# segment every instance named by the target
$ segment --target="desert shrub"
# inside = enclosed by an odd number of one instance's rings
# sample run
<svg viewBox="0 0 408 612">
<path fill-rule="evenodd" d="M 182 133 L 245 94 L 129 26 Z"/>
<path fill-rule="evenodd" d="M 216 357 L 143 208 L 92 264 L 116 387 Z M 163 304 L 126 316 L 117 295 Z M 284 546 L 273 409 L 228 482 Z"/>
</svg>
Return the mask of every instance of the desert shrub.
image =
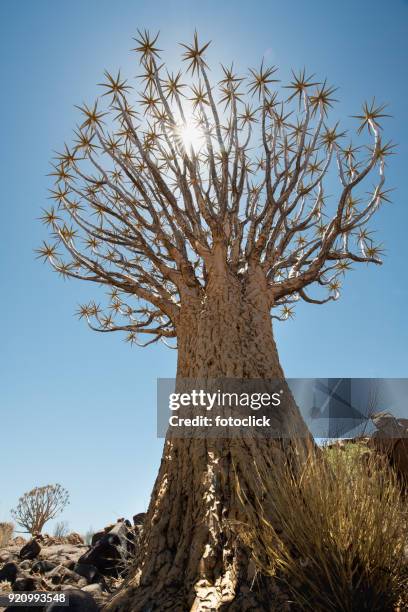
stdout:
<svg viewBox="0 0 408 612">
<path fill-rule="evenodd" d="M 9 543 L 11 538 L 12 538 L 14 530 L 14 526 L 12 523 L 8 522 L 0 522 L 0 548 L 6 547 Z"/>
<path fill-rule="evenodd" d="M 69 496 L 68 491 L 59 484 L 54 484 L 41 487 L 37 487 L 25 493 L 19 500 L 17 507 L 10 511 L 17 524 L 33 535 L 41 533 L 42 529 L 46 522 L 60 514 L 69 502 Z"/>
<path fill-rule="evenodd" d="M 404 552 L 408 536 L 406 508 L 395 474 L 384 460 L 372 453 L 362 458 L 358 448 L 348 453 L 335 448 L 311 456 L 304 466 L 296 470 L 285 465 L 269 471 L 256 469 L 263 494 L 262 499 L 249 500 L 238 484 L 238 493 L 247 516 L 246 527 L 241 529 L 242 537 L 252 551 L 255 562 L 261 572 L 283 581 L 293 600 L 301 610 L 323 612 L 392 612 L 401 601 L 407 589 L 407 563 Z"/>
<path fill-rule="evenodd" d="M 60 521 L 55 524 L 54 528 L 53 533 L 54 536 L 60 538 L 67 536 L 69 532 L 69 523 L 66 521 Z"/>
<path fill-rule="evenodd" d="M 322 447 L 323 455 L 328 462 L 336 464 L 339 453 L 342 453 L 342 457 L 351 474 L 353 473 L 353 467 L 356 461 L 362 460 L 363 462 L 368 460 L 371 455 L 374 451 L 363 441 L 356 440 L 344 440 L 337 444 L 327 445 L 327 444 Z"/>
<path fill-rule="evenodd" d="M 9 581 L 5 580 L 0 580 L 0 593 L 3 593 L 12 592 L 12 585 Z"/>
</svg>

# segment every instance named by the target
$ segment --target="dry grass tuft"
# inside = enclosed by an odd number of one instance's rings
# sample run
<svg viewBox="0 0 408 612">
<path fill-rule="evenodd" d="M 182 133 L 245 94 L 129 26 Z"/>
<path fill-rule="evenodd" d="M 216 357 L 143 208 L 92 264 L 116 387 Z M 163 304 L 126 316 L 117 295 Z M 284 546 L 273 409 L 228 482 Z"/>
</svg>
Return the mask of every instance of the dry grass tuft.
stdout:
<svg viewBox="0 0 408 612">
<path fill-rule="evenodd" d="M 363 455 L 354 448 L 352 453 L 330 448 L 318 456 L 313 454 L 295 477 L 287 465 L 269 472 L 256 470 L 262 492 L 262 499 L 249 500 L 238 484 L 238 491 L 247 519 L 241 536 L 252 551 L 256 563 L 261 572 L 282 580 L 295 604 L 302 610 L 320 612 L 391 612 L 401 605 L 407 591 L 408 566 L 405 551 L 407 543 L 407 508 L 394 473 L 384 461 L 373 453 Z"/>
<path fill-rule="evenodd" d="M 12 585 L 9 581 L 5 580 L 0 580 L 0 593 L 3 593 L 12 592 Z"/>
<path fill-rule="evenodd" d="M 8 522 L 0 522 L 0 548 L 2 548 L 6 547 L 9 543 L 11 538 L 12 538 L 14 530 L 14 526 L 12 523 Z"/>
</svg>

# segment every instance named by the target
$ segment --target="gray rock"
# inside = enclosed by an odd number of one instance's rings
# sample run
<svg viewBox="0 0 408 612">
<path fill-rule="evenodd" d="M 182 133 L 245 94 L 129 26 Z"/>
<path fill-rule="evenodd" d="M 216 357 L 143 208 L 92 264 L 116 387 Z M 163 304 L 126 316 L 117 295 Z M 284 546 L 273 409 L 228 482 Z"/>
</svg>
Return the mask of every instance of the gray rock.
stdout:
<svg viewBox="0 0 408 612">
<path fill-rule="evenodd" d="M 39 590 L 42 581 L 35 577 L 22 575 L 22 576 L 17 578 L 14 583 L 12 587 L 14 591 L 32 591 Z"/>
<path fill-rule="evenodd" d="M 100 584 L 91 584 L 82 588 L 82 592 L 83 591 L 90 593 L 93 597 L 101 597 L 103 594 L 102 588 Z"/>
<path fill-rule="evenodd" d="M 126 544 L 120 534 L 116 533 L 112 530 L 104 535 L 96 542 L 95 546 L 91 547 L 78 561 L 77 563 L 95 566 L 104 576 L 118 576 L 127 550 Z M 126 529 L 126 526 L 121 525 L 121 530 Z"/>
<path fill-rule="evenodd" d="M 30 560 L 23 560 L 19 565 L 20 569 L 24 570 L 25 571 L 30 570 L 32 564 Z"/>
<path fill-rule="evenodd" d="M 12 562 L 8 563 L 6 563 L 0 570 L 0 581 L 4 580 L 9 582 L 13 584 L 17 577 L 18 572 L 18 568 L 16 564 Z"/>
<path fill-rule="evenodd" d="M 20 549 L 19 558 L 23 560 L 28 559 L 32 559 L 36 558 L 39 554 L 41 550 L 41 546 L 39 544 L 36 539 L 32 539 Z"/>
<path fill-rule="evenodd" d="M 75 570 L 75 566 L 76 564 L 74 560 L 70 559 L 66 560 L 61 564 L 65 567 L 71 570 Z"/>
<path fill-rule="evenodd" d="M 43 559 L 36 562 L 32 565 L 31 570 L 33 573 L 37 573 L 44 574 L 53 570 L 57 566 L 56 564 L 45 559 Z M 23 563 L 21 563 L 20 565 L 21 569 L 23 567 Z M 28 562 L 23 562 L 26 563 Z"/>
<path fill-rule="evenodd" d="M 57 603 L 53 603 L 45 608 L 45 612 L 99 612 L 100 609 L 91 594 L 79 589 L 64 589 L 63 592 L 69 595 L 69 606 L 62 606 Z"/>
<path fill-rule="evenodd" d="M 94 566 L 89 564 L 77 563 L 73 568 L 76 573 L 80 575 L 86 579 L 88 583 L 95 583 L 99 581 L 101 577 L 99 570 Z"/>
</svg>

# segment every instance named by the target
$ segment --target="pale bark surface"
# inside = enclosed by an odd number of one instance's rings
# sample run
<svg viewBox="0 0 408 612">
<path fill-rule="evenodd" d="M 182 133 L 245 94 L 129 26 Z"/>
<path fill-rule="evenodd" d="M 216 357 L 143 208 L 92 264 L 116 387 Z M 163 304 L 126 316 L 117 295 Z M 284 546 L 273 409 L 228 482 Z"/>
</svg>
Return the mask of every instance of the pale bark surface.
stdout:
<svg viewBox="0 0 408 612">
<path fill-rule="evenodd" d="M 275 462 L 285 460 L 293 450 L 294 438 L 276 439 L 261 437 L 222 439 L 177 439 L 170 435 L 166 438 L 162 460 L 145 523 L 146 527 L 135 570 L 125 589 L 110 603 L 109 610 L 176 610 L 273 610 L 275 596 L 271 581 L 257 577 L 248 552 L 239 541 L 234 522 L 245 520 L 241 513 L 236 491 L 236 477 L 240 479 L 240 485 L 251 497 L 260 495 L 253 476 L 255 459 L 272 469 Z M 178 372 L 179 378 L 209 379 L 221 376 L 237 378 L 282 379 L 283 375 L 274 342 L 268 304 L 265 300 L 261 277 L 253 276 L 254 282 L 241 284 L 237 279 L 223 277 L 221 272 L 214 283 L 209 282 L 209 294 L 201 303 L 189 303 L 185 318 L 180 318 Z M 288 435 L 296 427 L 298 442 L 303 449 L 311 440 L 294 401 L 288 401 L 284 406 L 272 409 L 274 419 Z"/>
</svg>

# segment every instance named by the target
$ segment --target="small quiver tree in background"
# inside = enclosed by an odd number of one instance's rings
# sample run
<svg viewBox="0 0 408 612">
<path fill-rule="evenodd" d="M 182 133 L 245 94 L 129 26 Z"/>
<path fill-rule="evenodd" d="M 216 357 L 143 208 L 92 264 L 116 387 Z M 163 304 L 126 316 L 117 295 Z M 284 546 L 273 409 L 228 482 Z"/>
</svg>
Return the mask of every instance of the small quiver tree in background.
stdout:
<svg viewBox="0 0 408 612">
<path fill-rule="evenodd" d="M 69 502 L 69 492 L 59 484 L 52 484 L 41 487 L 37 487 L 23 494 L 20 498 L 17 507 L 10 511 L 16 523 L 33 536 L 40 534 L 45 524 L 50 520 L 54 518 L 61 513 Z"/>
</svg>

